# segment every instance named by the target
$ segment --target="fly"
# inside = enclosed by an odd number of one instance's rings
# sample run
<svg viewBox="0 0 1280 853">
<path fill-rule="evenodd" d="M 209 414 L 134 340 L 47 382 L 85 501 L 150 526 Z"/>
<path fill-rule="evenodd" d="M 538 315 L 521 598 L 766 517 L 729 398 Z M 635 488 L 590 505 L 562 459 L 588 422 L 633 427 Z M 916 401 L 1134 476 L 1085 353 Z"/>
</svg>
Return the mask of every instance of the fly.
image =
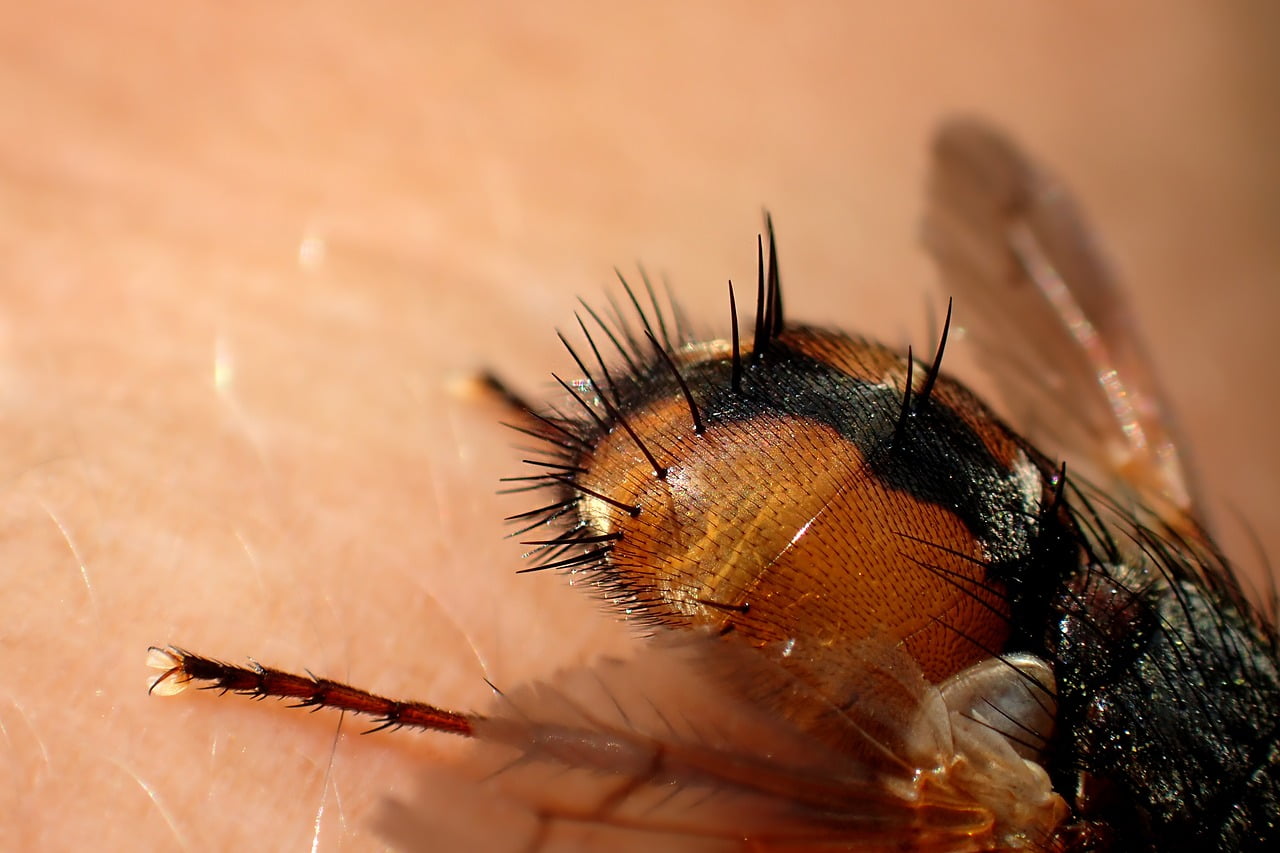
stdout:
<svg viewBox="0 0 1280 853">
<path fill-rule="evenodd" d="M 1250 602 L 1203 526 L 1168 413 L 1126 302 L 1098 257 L 1070 195 L 999 133 L 976 121 L 953 121 L 935 139 L 924 237 L 953 303 L 932 354 L 903 353 L 866 338 L 787 319 L 772 225 L 759 245 L 754 322 L 742 322 L 731 285 L 729 337 L 702 341 L 648 282 L 622 285 L 627 308 L 582 313 L 576 344 L 562 336 L 579 372 L 553 406 L 534 406 L 493 379 L 489 386 L 510 405 L 514 427 L 537 445 L 513 486 L 537 499 L 511 522 L 531 551 L 529 571 L 555 570 L 580 578 L 651 638 L 635 655 L 504 693 L 486 714 L 387 699 L 338 682 L 257 665 L 234 666 L 172 646 L 150 650 L 160 695 L 198 686 L 368 714 L 378 729 L 408 727 L 462 735 L 478 742 L 477 766 L 499 771 L 472 792 L 514 804 L 526 817 L 518 843 L 536 851 L 568 845 L 713 850 L 1252 850 L 1280 840 L 1280 660 L 1274 623 Z M 1014 430 L 979 398 L 941 371 L 953 318 L 970 331 L 1008 406 L 1038 426 L 1034 437 Z M 431 850 L 442 805 L 453 817 L 466 797 L 458 784 L 389 807 L 380 827 L 398 845 Z"/>
</svg>

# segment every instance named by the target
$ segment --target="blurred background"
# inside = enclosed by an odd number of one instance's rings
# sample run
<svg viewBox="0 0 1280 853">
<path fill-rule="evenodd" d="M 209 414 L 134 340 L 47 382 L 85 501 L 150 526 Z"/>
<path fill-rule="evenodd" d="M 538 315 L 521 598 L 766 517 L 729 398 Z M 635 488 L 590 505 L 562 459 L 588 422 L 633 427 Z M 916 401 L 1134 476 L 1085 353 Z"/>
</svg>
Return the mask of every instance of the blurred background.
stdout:
<svg viewBox="0 0 1280 853">
<path fill-rule="evenodd" d="M 667 274 L 693 318 L 723 332 L 725 279 L 750 281 L 762 207 L 775 215 L 792 315 L 899 341 L 920 340 L 933 274 L 916 241 L 927 139 L 943 115 L 977 112 L 1008 128 L 1077 190 L 1135 300 L 1229 551 L 1258 573 L 1279 549 L 1280 452 L 1274 440 L 1276 273 L 1280 268 L 1280 15 L 1271 3 L 1024 3 L 583 3 L 81 3 L 56 1 L 9 10 L 0 23 L 0 402 L 6 451 L 0 461 L 0 846 L 9 849 L 376 849 L 367 818 L 382 797 L 411 786 L 413 767 L 451 749 L 428 737 L 355 737 L 363 725 L 201 696 L 147 701 L 143 657 L 147 644 L 170 641 L 233 658 L 247 655 L 467 708 L 486 700 L 481 674 L 514 681 L 627 641 L 624 634 L 551 577 L 512 586 L 520 549 L 502 541 L 494 479 L 519 465 L 494 412 L 451 393 L 453 378 L 490 365 L 536 397 L 550 369 L 565 366 L 551 330 L 570 325 L 575 296 L 596 297 L 618 264 Z"/>
</svg>

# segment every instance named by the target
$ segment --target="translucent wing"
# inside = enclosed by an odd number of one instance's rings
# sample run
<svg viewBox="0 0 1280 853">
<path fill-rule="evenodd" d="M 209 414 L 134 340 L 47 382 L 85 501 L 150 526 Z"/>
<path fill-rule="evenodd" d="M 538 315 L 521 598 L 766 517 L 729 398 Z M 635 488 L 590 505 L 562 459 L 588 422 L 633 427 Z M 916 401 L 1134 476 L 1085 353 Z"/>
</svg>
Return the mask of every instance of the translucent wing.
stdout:
<svg viewBox="0 0 1280 853">
<path fill-rule="evenodd" d="M 960 324 L 973 330 L 984 362 L 1009 404 L 1025 406 L 1023 432 L 1098 483 L 1124 481 L 1150 503 L 1174 510 L 1166 515 L 1193 514 L 1193 497 L 1186 470 L 1175 445 L 1171 416 L 1139 337 L 1131 309 L 1097 251 L 1076 204 L 1063 186 L 1026 158 L 1011 141 L 989 126 L 973 120 L 956 120 L 944 125 L 935 139 L 924 229 L 926 243 L 938 264 L 946 291 L 956 299 Z"/>
<path fill-rule="evenodd" d="M 488 850 L 869 850 L 968 851 L 1041 846 L 1065 811 L 1041 769 L 1018 756 L 985 725 L 968 728 L 974 707 L 952 708 L 903 653 L 869 648 L 861 671 L 877 685 L 866 701 L 839 713 L 843 730 L 838 746 L 805 733 L 735 697 L 724 682 L 777 677 L 778 670 L 757 650 L 687 632 L 665 638 L 630 661 L 610 661 L 508 694 L 475 735 L 482 743 L 476 767 L 491 772 L 463 780 L 434 770 L 413 802 L 392 804 L 381 824 L 390 839 L 408 849 L 451 849 L 446 833 L 465 825 L 474 834 L 456 839 L 459 845 Z M 1012 813 L 978 801 L 973 791 L 987 791 L 995 778 Z M 1021 673 L 1010 680 L 1026 694 L 1031 680 Z M 808 688 L 792 680 L 788 688 L 803 692 Z M 977 767 L 981 780 L 963 778 Z"/>
</svg>

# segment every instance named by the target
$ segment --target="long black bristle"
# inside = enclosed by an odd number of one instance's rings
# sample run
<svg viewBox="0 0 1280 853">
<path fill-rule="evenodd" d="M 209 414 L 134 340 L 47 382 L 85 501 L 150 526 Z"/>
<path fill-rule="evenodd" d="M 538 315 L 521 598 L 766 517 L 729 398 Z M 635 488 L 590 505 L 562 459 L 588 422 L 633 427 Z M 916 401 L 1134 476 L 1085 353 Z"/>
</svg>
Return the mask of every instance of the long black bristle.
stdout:
<svg viewBox="0 0 1280 853">
<path fill-rule="evenodd" d="M 598 491 L 585 486 L 567 476 L 555 478 L 569 488 L 600 500 L 634 517 L 640 515 L 641 507 L 637 505 L 631 505 L 608 496 Z"/>
<path fill-rule="evenodd" d="M 630 351 L 637 365 L 644 361 L 644 351 L 632 326 L 629 314 L 624 313 L 614 293 L 608 293 L 605 298 L 609 307 L 613 326 L 622 337 Z M 629 289 L 629 285 L 619 269 L 615 268 L 615 272 L 625 291 Z"/>
<path fill-rule="evenodd" d="M 574 444 L 565 443 L 545 434 L 532 429 L 508 422 L 503 421 L 498 423 L 504 427 L 520 433 L 537 439 L 569 452 L 576 452 L 578 448 L 585 447 L 579 439 L 573 436 Z"/>
<path fill-rule="evenodd" d="M 936 350 L 934 359 L 925 378 L 923 387 L 917 398 L 920 403 L 927 402 L 930 398 L 932 391 L 940 373 L 943 357 L 945 350 L 952 318 L 953 300 L 949 298 L 948 306 L 942 330 Z"/>
<path fill-rule="evenodd" d="M 575 318 L 584 336 L 605 379 L 607 385 L 616 402 L 619 398 L 618 389 L 608 368 L 592 336 L 581 317 L 575 312 Z"/>
<path fill-rule="evenodd" d="M 768 343 L 767 308 L 766 284 L 763 239 L 758 234 L 757 241 L 757 290 L 755 328 L 752 356 L 753 361 L 758 360 L 766 351 Z"/>
<path fill-rule="evenodd" d="M 623 534 L 618 532 L 604 534 L 583 536 L 571 538 L 566 536 L 548 540 L 541 540 L 523 541 L 519 544 L 530 546 L 549 546 L 572 545 L 600 544 L 619 540 L 623 538 Z"/>
<path fill-rule="evenodd" d="M 674 327 L 677 345 L 683 345 L 690 342 L 692 334 L 692 328 L 680 302 L 675 297 L 670 282 L 664 273 L 663 280 L 663 289 L 669 306 Z"/>
<path fill-rule="evenodd" d="M 688 384 L 681 374 L 671 355 L 659 342 L 652 332 L 646 332 L 649 340 L 661 359 L 669 369 L 675 378 L 687 403 L 693 421 L 695 434 L 701 435 L 706 431 L 698 408 Z"/>
<path fill-rule="evenodd" d="M 530 418 L 535 420 L 568 439 L 575 444 L 585 449 L 589 448 L 582 436 L 575 432 L 567 425 L 577 423 L 574 419 L 567 418 L 557 412 L 558 419 L 534 410 L 530 410 L 524 413 Z"/>
<path fill-rule="evenodd" d="M 523 520 L 540 516 L 546 516 L 545 520 L 555 517 L 563 510 L 576 504 L 577 498 L 573 498 L 513 515 L 505 517 L 504 521 L 510 522 Z"/>
<path fill-rule="evenodd" d="M 1044 517 L 1052 517 L 1057 515 L 1063 505 L 1067 479 L 1067 463 L 1063 460 L 1056 474 L 1052 496 L 1045 509 Z"/>
<path fill-rule="evenodd" d="M 741 393 L 742 377 L 742 362 L 740 344 L 738 315 L 733 285 L 730 280 L 729 285 L 729 295 L 731 314 L 731 334 L 732 350 L 731 373 L 731 388 L 735 394 Z"/>
<path fill-rule="evenodd" d="M 765 223 L 769 247 L 768 261 L 766 266 L 764 237 L 758 235 L 757 244 L 757 309 L 752 358 L 757 359 L 767 351 L 773 339 L 782 332 L 784 325 L 783 307 L 779 269 L 776 251 L 776 239 L 771 217 L 766 212 Z"/>
<path fill-rule="evenodd" d="M 622 413 L 599 389 L 579 355 L 563 336 L 559 335 L 560 339 L 583 374 L 596 390 L 597 394 L 609 417 L 626 431 L 642 454 L 650 464 L 657 479 L 665 479 L 668 470 L 659 464 L 650 450 Z M 589 404 L 566 382 L 553 374 L 553 378 L 572 395 L 596 422 L 602 434 L 609 432 L 609 426 Z"/>
<path fill-rule="evenodd" d="M 655 334 L 655 330 L 634 289 L 626 279 L 619 271 L 615 270 L 623 287 L 624 291 L 642 324 L 642 330 L 651 334 Z M 641 268 L 642 283 L 649 287 L 647 276 Z M 642 348 L 637 338 L 636 342 L 637 352 Z"/>
<path fill-rule="evenodd" d="M 657 298 L 655 290 L 646 270 L 641 266 L 639 272 L 654 312 L 655 318 L 658 328 L 659 336 L 665 347 L 669 351 L 674 349 L 666 324 L 665 314 Z"/>
<path fill-rule="evenodd" d="M 609 546 L 559 560 L 518 570 L 516 574 L 525 574 L 543 571 L 571 568 L 601 562 L 611 551 L 613 547 Z"/>
<path fill-rule="evenodd" d="M 603 320 L 595 309 L 584 300 L 579 298 L 579 302 L 593 320 L 605 334 L 626 363 L 631 375 L 635 375 L 639 372 L 639 368 L 628 348 L 622 343 L 609 325 Z"/>
<path fill-rule="evenodd" d="M 603 432 L 607 432 L 608 426 L 605 421 L 586 400 L 584 400 L 577 390 L 571 385 L 556 374 L 552 374 L 552 378 L 570 395 L 596 424 L 599 429 Z"/>
<path fill-rule="evenodd" d="M 583 474 L 588 473 L 588 469 L 582 467 L 540 460 L 534 460 L 526 459 L 521 462 L 531 466 L 554 469 L 568 473 L 579 473 Z"/>
<path fill-rule="evenodd" d="M 914 367 L 914 359 L 912 350 L 909 346 L 907 356 L 907 364 L 906 377 L 903 396 L 897 421 L 894 430 L 894 435 L 898 437 L 902 432 L 912 411 L 912 391 Z"/>
<path fill-rule="evenodd" d="M 775 231 L 770 213 L 766 212 L 765 216 L 769 247 L 769 261 L 767 279 L 767 287 L 769 295 L 770 337 L 775 337 L 782 332 L 784 324 L 783 306 Z"/>
</svg>

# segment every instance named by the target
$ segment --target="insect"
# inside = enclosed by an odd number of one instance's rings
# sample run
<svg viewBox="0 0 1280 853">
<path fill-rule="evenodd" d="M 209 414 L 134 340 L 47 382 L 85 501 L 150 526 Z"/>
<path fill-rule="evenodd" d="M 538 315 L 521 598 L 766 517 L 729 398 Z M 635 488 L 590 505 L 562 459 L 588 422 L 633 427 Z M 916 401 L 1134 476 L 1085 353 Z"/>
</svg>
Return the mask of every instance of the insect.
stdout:
<svg viewBox="0 0 1280 853">
<path fill-rule="evenodd" d="M 155 694 L 175 694 L 190 685 L 370 714 L 377 729 L 409 727 L 473 737 L 497 787 L 527 815 L 518 844 L 537 851 L 572 844 L 719 850 L 1239 850 L 1280 841 L 1280 651 L 1272 619 L 1251 604 L 1202 525 L 1163 401 L 1122 296 L 1096 255 L 1070 196 L 999 133 L 976 121 L 950 122 L 936 138 L 924 235 L 948 290 L 1005 397 L 1036 426 L 1035 444 L 942 370 L 952 310 L 931 358 L 785 319 L 774 231 L 760 245 L 754 325 L 742 330 L 731 286 L 729 337 L 700 342 L 649 285 L 624 288 L 627 307 L 582 315 L 580 344 L 564 340 L 580 371 L 554 406 L 535 407 L 493 382 L 513 410 L 514 427 L 537 445 L 514 487 L 544 498 L 513 519 L 535 569 L 581 577 L 652 639 L 632 660 L 611 661 L 502 694 L 484 715 L 380 697 L 341 683 L 260 666 L 235 666 L 172 646 L 151 648 Z M 390 806 L 382 827 L 397 844 L 440 845 L 433 821 L 411 803 Z"/>
</svg>

